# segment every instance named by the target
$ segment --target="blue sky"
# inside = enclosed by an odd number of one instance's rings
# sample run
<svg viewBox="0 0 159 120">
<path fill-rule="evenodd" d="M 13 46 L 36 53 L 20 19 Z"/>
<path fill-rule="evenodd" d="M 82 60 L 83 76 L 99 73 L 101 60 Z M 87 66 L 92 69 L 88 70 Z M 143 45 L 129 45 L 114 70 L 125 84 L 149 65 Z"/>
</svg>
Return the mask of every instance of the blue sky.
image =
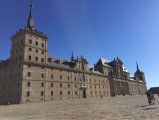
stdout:
<svg viewBox="0 0 159 120">
<path fill-rule="evenodd" d="M 158 76 L 159 72 L 158 68 L 159 68 L 159 9 L 159 1 L 157 0 L 149 1 L 151 0 L 33 0 L 33 16 L 35 24 L 35 28 L 41 31 L 49 36 L 48 45 L 48 50 L 50 55 L 62 58 L 69 60 L 73 51 L 75 57 L 83 55 L 88 61 L 90 65 L 94 65 L 101 57 L 108 60 L 112 60 L 118 56 L 123 62 L 125 67 L 130 73 L 131 76 L 133 76 L 136 69 L 136 61 L 138 61 L 139 67 L 145 74 L 147 85 L 148 88 L 152 87 L 159 86 L 159 81 Z M 27 20 L 29 15 L 29 8 L 30 0 L 0 0 L 0 37 L 1 35 L 0 42 L 0 59 L 4 60 L 10 57 L 10 52 L 11 42 L 10 37 L 27 24 Z"/>
</svg>

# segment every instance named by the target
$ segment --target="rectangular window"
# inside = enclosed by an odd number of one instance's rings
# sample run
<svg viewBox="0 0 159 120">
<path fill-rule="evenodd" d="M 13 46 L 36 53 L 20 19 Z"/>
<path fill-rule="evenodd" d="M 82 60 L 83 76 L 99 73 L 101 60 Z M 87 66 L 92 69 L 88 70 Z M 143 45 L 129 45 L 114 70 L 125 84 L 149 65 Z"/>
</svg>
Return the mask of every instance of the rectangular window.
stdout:
<svg viewBox="0 0 159 120">
<path fill-rule="evenodd" d="M 41 58 L 41 62 L 44 62 L 44 58 Z"/>
<path fill-rule="evenodd" d="M 44 51 L 41 51 L 42 54 L 44 54 Z"/>
<path fill-rule="evenodd" d="M 20 77 L 20 73 L 18 73 L 18 77 Z"/>
<path fill-rule="evenodd" d="M 44 73 L 43 74 L 42 72 L 41 77 L 44 78 Z"/>
<path fill-rule="evenodd" d="M 60 95 L 62 95 L 62 91 L 60 91 Z"/>
<path fill-rule="evenodd" d="M 27 82 L 27 87 L 30 87 L 30 82 Z"/>
<path fill-rule="evenodd" d="M 32 76 L 31 75 L 31 72 L 28 72 L 28 77 Z"/>
<path fill-rule="evenodd" d="M 27 97 L 31 96 L 30 95 L 30 91 L 27 91 Z"/>
<path fill-rule="evenodd" d="M 68 79 L 69 81 L 69 77 L 68 75 Z"/>
<path fill-rule="evenodd" d="M 36 42 L 36 46 L 38 46 L 38 42 Z"/>
<path fill-rule="evenodd" d="M 38 50 L 36 50 L 36 53 L 38 53 Z"/>
<path fill-rule="evenodd" d="M 62 80 L 62 75 L 60 75 L 60 80 Z"/>
<path fill-rule="evenodd" d="M 53 79 L 53 73 L 51 76 L 51 79 Z"/>
<path fill-rule="evenodd" d="M 19 81 L 17 84 L 17 89 L 19 86 Z"/>
<path fill-rule="evenodd" d="M 77 85 L 75 83 L 75 88 L 77 88 Z"/>
<path fill-rule="evenodd" d="M 44 44 L 42 43 L 41 45 L 43 49 L 44 45 Z"/>
<path fill-rule="evenodd" d="M 28 48 L 29 51 L 32 51 L 32 48 Z"/>
<path fill-rule="evenodd" d="M 70 95 L 70 91 L 68 91 L 68 95 Z"/>
<path fill-rule="evenodd" d="M 45 95 L 44 94 L 43 90 L 42 92 L 41 90 L 41 96 Z"/>
<path fill-rule="evenodd" d="M 51 91 L 51 96 L 53 96 L 53 91 Z"/>
<path fill-rule="evenodd" d="M 53 87 L 53 83 L 51 83 L 51 87 Z"/>
<path fill-rule="evenodd" d="M 38 61 L 38 57 L 35 57 L 35 61 Z"/>
<path fill-rule="evenodd" d="M 70 84 L 68 84 L 68 88 L 70 88 Z"/>
<path fill-rule="evenodd" d="M 77 95 L 77 91 L 75 91 L 75 95 Z"/>
<path fill-rule="evenodd" d="M 42 87 L 44 87 L 44 83 L 42 81 L 41 86 Z"/>
<path fill-rule="evenodd" d="M 62 83 L 60 83 L 60 87 L 62 87 Z"/>
<path fill-rule="evenodd" d="M 74 79 L 76 82 L 76 77 Z"/>
<path fill-rule="evenodd" d="M 28 56 L 28 59 L 31 60 L 31 56 Z"/>
<path fill-rule="evenodd" d="M 29 40 L 29 43 L 32 44 L 32 40 Z"/>
</svg>

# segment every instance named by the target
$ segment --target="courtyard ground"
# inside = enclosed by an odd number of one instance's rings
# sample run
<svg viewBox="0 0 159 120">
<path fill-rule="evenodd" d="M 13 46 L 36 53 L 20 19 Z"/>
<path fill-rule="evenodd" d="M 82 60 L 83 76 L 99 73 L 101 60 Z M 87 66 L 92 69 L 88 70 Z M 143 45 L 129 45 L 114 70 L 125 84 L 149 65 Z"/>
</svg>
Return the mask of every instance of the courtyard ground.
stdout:
<svg viewBox="0 0 159 120">
<path fill-rule="evenodd" d="M 140 95 L 136 96 L 127 96 L 107 97 L 103 97 L 103 99 L 99 98 L 78 99 L 70 100 L 63 100 L 55 101 L 43 102 L 31 103 L 14 105 L 4 106 L 0 106 L 0 120 L 159 120 L 159 96 L 154 96 L 156 97 L 156 101 L 155 105 L 148 105 L 147 99 L 145 95 L 143 96 Z"/>
</svg>

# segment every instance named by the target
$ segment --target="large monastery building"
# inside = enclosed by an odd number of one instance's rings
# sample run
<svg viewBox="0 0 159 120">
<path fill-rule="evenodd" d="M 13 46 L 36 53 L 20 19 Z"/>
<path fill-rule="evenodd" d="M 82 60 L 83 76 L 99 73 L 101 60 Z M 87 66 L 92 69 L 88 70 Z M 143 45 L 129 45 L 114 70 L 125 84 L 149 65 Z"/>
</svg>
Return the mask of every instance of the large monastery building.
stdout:
<svg viewBox="0 0 159 120">
<path fill-rule="evenodd" d="M 101 58 L 97 62 L 94 66 L 88 65 L 88 61 L 82 56 L 79 58 L 74 58 L 73 52 L 70 60 L 66 60 L 49 55 L 47 47 L 47 43 L 48 37 L 41 32 L 34 28 L 34 21 L 32 15 L 32 5 L 30 5 L 30 14 L 28 19 L 27 24 L 24 29 L 20 29 L 16 34 L 11 37 L 11 42 L 12 42 L 10 54 L 10 58 L 6 60 L 0 60 L 0 104 L 8 104 L 6 103 L 14 104 L 30 102 L 55 100 L 62 99 L 74 99 L 96 97 L 104 96 L 105 97 L 109 96 L 124 95 L 138 95 L 146 93 L 146 83 L 144 73 L 140 71 L 138 65 L 134 77 L 130 77 L 130 75 L 123 65 L 123 63 L 118 57 L 111 61 Z"/>
</svg>

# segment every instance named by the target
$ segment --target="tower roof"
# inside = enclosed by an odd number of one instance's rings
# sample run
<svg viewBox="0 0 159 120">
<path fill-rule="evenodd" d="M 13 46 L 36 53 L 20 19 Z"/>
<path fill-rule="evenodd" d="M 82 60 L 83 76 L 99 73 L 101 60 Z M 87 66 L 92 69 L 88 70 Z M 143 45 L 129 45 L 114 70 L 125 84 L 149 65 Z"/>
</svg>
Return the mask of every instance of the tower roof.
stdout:
<svg viewBox="0 0 159 120">
<path fill-rule="evenodd" d="M 29 17 L 27 21 L 27 28 L 30 28 L 28 29 L 32 31 L 35 30 L 34 26 L 34 22 L 32 14 L 32 3 L 31 1 L 30 8 L 30 12 Z"/>
</svg>

